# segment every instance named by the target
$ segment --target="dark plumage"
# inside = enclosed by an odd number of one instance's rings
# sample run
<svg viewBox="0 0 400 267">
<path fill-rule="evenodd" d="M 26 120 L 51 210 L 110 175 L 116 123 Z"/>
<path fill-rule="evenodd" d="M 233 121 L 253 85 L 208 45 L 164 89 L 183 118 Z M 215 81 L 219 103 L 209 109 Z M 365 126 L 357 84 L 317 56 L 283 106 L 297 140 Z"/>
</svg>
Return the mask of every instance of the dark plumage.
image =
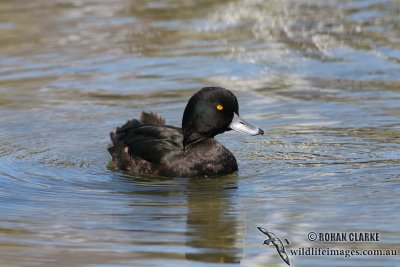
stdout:
<svg viewBox="0 0 400 267">
<path fill-rule="evenodd" d="M 133 174 L 150 174 L 162 176 L 188 177 L 201 176 L 210 176 L 228 174 L 238 170 L 236 159 L 230 151 L 213 138 L 216 135 L 232 129 L 253 135 L 263 134 L 262 130 L 247 123 L 239 117 L 239 108 L 237 99 L 231 91 L 218 87 L 206 87 L 194 94 L 190 99 L 185 109 L 182 121 L 182 129 L 173 126 L 165 125 L 165 120 L 158 114 L 142 112 L 139 120 L 135 119 L 129 121 L 110 134 L 113 145 L 108 149 L 115 164 L 122 170 L 127 170 Z"/>
</svg>

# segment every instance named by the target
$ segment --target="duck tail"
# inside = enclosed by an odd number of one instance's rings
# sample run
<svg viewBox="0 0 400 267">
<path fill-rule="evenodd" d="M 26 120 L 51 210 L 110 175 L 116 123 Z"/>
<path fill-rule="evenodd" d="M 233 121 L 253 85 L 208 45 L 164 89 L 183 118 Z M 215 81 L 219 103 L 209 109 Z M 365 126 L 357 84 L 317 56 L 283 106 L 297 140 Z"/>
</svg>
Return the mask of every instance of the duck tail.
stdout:
<svg viewBox="0 0 400 267">
<path fill-rule="evenodd" d="M 110 138 L 112 142 L 112 144 L 108 149 L 109 152 L 115 161 L 115 157 L 117 157 L 120 149 L 124 147 L 124 138 L 125 136 L 130 130 L 135 129 L 143 125 L 143 123 L 136 119 L 133 119 L 128 121 L 122 126 L 116 128 L 115 132 L 111 131 L 110 134 Z"/>
<path fill-rule="evenodd" d="M 160 126 L 165 125 L 165 119 L 161 116 L 156 113 L 152 112 L 146 112 L 142 111 L 141 115 L 139 120 L 143 123 L 147 124 L 158 125 Z"/>
<path fill-rule="evenodd" d="M 113 156 L 114 155 L 116 142 L 117 140 L 116 141 L 117 137 L 116 139 L 117 134 L 111 131 L 110 134 L 110 138 L 112 142 L 112 147 L 111 145 L 108 149 L 109 153 Z"/>
</svg>

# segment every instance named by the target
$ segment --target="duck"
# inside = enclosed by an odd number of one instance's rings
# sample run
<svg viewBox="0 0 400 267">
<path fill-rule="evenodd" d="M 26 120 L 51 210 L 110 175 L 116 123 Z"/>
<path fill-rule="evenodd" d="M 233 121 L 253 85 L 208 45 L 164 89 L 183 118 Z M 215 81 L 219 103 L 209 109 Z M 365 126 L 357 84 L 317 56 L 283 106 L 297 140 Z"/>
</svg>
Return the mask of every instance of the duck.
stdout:
<svg viewBox="0 0 400 267">
<path fill-rule="evenodd" d="M 143 111 L 138 119 L 129 120 L 123 125 L 110 133 L 112 144 L 108 150 L 116 167 L 133 175 L 149 175 L 171 177 L 209 177 L 227 175 L 238 171 L 237 160 L 230 151 L 214 138 L 217 135 L 232 130 L 253 136 L 265 134 L 263 130 L 247 122 L 239 116 L 239 106 L 237 98 L 230 90 L 220 87 L 204 87 L 195 93 L 189 100 L 184 110 L 181 128 L 165 124 L 165 119 L 156 113 Z"/>
</svg>

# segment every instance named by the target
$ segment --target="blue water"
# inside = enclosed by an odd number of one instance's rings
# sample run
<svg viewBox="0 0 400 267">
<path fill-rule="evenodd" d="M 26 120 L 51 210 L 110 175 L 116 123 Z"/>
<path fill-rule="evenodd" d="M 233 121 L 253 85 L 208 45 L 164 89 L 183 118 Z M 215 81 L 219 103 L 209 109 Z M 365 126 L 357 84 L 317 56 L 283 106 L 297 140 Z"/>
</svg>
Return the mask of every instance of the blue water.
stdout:
<svg viewBox="0 0 400 267">
<path fill-rule="evenodd" d="M 398 1 L 256 1 L 103 1 L 31 1 L 0 1 L 0 266 L 286 266 L 273 246 L 261 245 L 267 237 L 256 229 L 260 225 L 291 243 L 285 246 L 292 266 L 400 266 L 399 256 L 293 256 L 288 250 L 309 247 L 345 250 L 395 250 L 400 253 L 400 82 L 400 7 Z M 111 165 L 108 150 L 110 131 L 146 110 L 161 113 L 169 124 L 179 126 L 187 100 L 199 88 L 212 85 L 223 86 L 233 91 L 239 99 L 241 116 L 266 131 L 265 136 L 250 137 L 231 132 L 216 137 L 238 158 L 239 173 L 213 179 L 202 179 L 134 177 L 117 170 Z M 307 239 L 308 232 L 378 232 L 381 238 L 379 242 L 312 242 Z"/>
</svg>

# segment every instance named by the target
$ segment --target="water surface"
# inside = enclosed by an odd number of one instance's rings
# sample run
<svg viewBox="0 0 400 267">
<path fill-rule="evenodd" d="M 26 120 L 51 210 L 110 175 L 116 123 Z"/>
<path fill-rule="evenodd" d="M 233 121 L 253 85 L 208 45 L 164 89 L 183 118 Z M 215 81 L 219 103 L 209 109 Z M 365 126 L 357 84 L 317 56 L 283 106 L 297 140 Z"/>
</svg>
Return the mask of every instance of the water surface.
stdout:
<svg viewBox="0 0 400 267">
<path fill-rule="evenodd" d="M 262 246 L 264 237 L 255 227 L 262 226 L 291 241 L 287 249 L 311 246 L 345 249 L 400 249 L 400 21 L 399 1 L 307 1 L 252 1 L 130 1 L 126 0 L 50 1 L 0 0 L 0 266 L 285 266 L 273 247 Z M 180 125 L 183 110 L 189 97 L 199 88 L 216 84 L 230 89 L 239 97 L 241 116 L 265 130 L 265 137 L 251 137 L 229 132 L 217 138 L 236 155 L 240 170 L 237 174 L 211 179 L 159 179 L 129 176 L 112 168 L 107 150 L 110 131 L 146 109 L 162 113 L 170 125 Z M 341 256 L 289 256 L 292 266 L 399 266 L 398 256 L 360 256 L 348 258 Z M 331 243 L 309 242 L 306 235 L 310 232 L 379 232 L 382 240 L 376 243 L 357 242 Z"/>
</svg>

